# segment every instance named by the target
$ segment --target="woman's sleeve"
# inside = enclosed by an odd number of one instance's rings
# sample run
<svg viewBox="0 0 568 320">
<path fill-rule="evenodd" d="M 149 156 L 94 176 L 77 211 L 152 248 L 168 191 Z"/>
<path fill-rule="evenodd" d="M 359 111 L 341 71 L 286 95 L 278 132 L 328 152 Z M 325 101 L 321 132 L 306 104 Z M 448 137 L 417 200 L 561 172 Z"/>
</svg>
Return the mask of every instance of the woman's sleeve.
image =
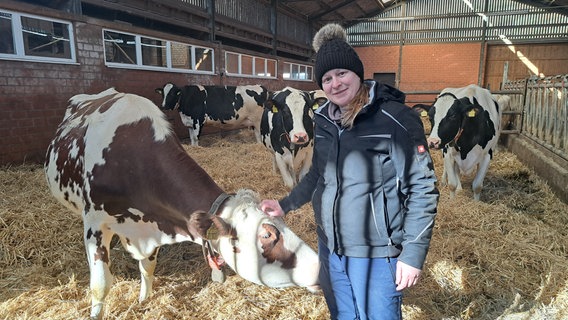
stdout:
<svg viewBox="0 0 568 320">
<path fill-rule="evenodd" d="M 439 196 L 439 192 L 436 185 L 436 178 L 432 159 L 429 153 L 422 122 L 417 114 L 410 109 L 403 113 L 403 124 L 407 131 L 397 134 L 397 139 L 406 141 L 395 141 L 395 148 L 400 157 L 404 157 L 404 161 L 397 162 L 405 165 L 397 170 L 400 182 L 400 191 L 404 196 L 404 204 L 406 211 L 403 228 L 405 232 L 403 243 L 403 250 L 398 259 L 414 267 L 422 269 L 429 247 L 434 225 Z"/>
</svg>

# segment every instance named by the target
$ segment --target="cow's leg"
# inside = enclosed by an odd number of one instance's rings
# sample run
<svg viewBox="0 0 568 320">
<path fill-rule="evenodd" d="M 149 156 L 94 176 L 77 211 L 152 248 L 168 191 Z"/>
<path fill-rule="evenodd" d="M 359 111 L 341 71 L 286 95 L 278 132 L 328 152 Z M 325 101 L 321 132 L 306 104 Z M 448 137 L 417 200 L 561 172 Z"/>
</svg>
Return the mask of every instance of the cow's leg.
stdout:
<svg viewBox="0 0 568 320">
<path fill-rule="evenodd" d="M 298 153 L 294 164 L 295 167 L 300 169 L 298 176 L 298 182 L 307 174 L 311 166 L 311 161 L 313 152 L 311 150 L 311 145 L 309 150 L 303 150 L 303 152 Z"/>
<path fill-rule="evenodd" d="M 440 185 L 442 186 L 446 186 L 447 184 L 447 173 L 445 165 L 443 167 L 443 172 L 441 178 Z"/>
<path fill-rule="evenodd" d="M 198 146 L 198 134 L 196 130 L 192 128 L 189 128 L 189 134 L 191 141 L 191 145 L 194 146 Z"/>
<path fill-rule="evenodd" d="M 141 273 L 141 286 L 140 291 L 139 302 L 143 301 L 151 295 L 152 291 L 152 286 L 154 278 L 154 273 L 157 262 L 157 259 L 159 248 L 158 246 L 154 251 L 151 256 L 148 257 L 139 261 L 139 266 Z"/>
<path fill-rule="evenodd" d="M 462 190 L 462 186 L 460 176 L 461 178 L 461 171 L 458 163 L 456 162 L 454 162 L 454 171 L 456 174 L 457 181 L 456 192 Z"/>
<path fill-rule="evenodd" d="M 276 155 L 275 153 L 273 157 L 272 166 L 273 172 L 275 172 L 276 174 L 277 170 L 277 162 Z"/>
<path fill-rule="evenodd" d="M 479 201 L 484 179 L 488 170 L 490 163 L 491 157 L 487 152 L 483 157 L 478 166 L 478 168 L 472 184 L 474 199 L 475 200 Z"/>
<path fill-rule="evenodd" d="M 293 159 L 291 159 L 291 156 L 286 153 L 283 155 L 278 154 L 280 153 L 275 153 L 275 158 L 277 166 L 283 179 L 284 183 L 286 187 L 291 188 L 295 185 L 295 174 L 293 171 L 291 173 L 289 169 L 291 167 L 293 168 Z M 292 163 L 292 165 L 289 164 Z"/>
<path fill-rule="evenodd" d="M 184 126 L 186 126 L 188 129 L 189 136 L 191 140 L 191 144 L 192 146 L 196 146 L 198 145 L 198 141 L 199 129 L 195 129 L 198 125 L 193 119 L 193 118 L 186 115 L 182 112 L 179 113 L 180 119 Z"/>
<path fill-rule="evenodd" d="M 307 159 L 302 163 L 301 168 L 301 169 L 298 176 L 298 182 L 307 174 L 311 166 L 311 162 Z"/>
<path fill-rule="evenodd" d="M 106 227 L 100 226 L 89 225 L 85 222 L 84 233 L 84 239 L 90 272 L 90 277 L 91 303 L 91 319 L 102 319 L 104 312 L 104 301 L 111 287 L 113 279 L 109 269 L 110 265 L 110 244 L 113 234 Z M 96 214 L 91 212 L 86 214 Z"/>
<path fill-rule="evenodd" d="M 450 191 L 450 198 L 451 198 L 455 197 L 456 191 L 459 184 L 460 184 L 459 179 L 459 170 L 457 170 L 455 161 L 451 155 L 448 155 L 444 157 L 444 166 L 446 177 L 447 177 L 448 187 Z"/>
<path fill-rule="evenodd" d="M 254 127 L 253 128 L 253 129 L 257 143 L 258 143 L 262 144 L 262 138 L 260 130 L 260 126 L 258 125 Z"/>
</svg>

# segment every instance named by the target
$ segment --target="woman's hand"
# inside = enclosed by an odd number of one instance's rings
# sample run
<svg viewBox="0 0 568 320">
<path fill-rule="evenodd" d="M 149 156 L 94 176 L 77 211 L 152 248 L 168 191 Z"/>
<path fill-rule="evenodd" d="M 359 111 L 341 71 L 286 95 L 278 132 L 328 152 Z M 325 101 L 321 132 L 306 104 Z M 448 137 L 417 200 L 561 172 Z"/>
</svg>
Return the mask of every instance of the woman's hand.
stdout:
<svg viewBox="0 0 568 320">
<path fill-rule="evenodd" d="M 406 288 L 413 286 L 417 284 L 420 277 L 422 271 L 407 264 L 399 260 L 398 260 L 396 268 L 396 281 L 395 279 L 397 285 L 396 290 L 401 291 Z"/>
<path fill-rule="evenodd" d="M 284 213 L 278 201 L 276 200 L 262 200 L 260 204 L 260 209 L 266 214 L 272 217 L 279 217 L 284 216 Z"/>
</svg>

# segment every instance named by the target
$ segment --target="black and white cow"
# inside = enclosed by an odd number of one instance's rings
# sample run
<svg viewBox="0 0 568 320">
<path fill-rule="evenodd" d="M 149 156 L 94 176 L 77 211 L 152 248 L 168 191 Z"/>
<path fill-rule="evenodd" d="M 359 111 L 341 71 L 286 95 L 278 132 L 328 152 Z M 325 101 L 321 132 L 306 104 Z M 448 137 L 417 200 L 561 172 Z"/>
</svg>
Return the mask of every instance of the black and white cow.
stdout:
<svg viewBox="0 0 568 320">
<path fill-rule="evenodd" d="M 485 177 L 489 167 L 491 158 L 496 150 L 501 128 L 501 120 L 502 108 L 489 91 L 476 85 L 471 85 L 461 88 L 445 88 L 437 98 L 429 113 L 433 126 L 428 141 L 430 148 L 443 148 L 444 171 L 441 180 L 448 183 L 451 197 L 455 196 L 456 191 L 461 190 L 460 174 L 471 174 L 477 169 L 472 185 L 474 199 L 479 200 Z"/>
<path fill-rule="evenodd" d="M 265 108 L 260 125 L 261 140 L 265 147 L 273 153 L 273 169 L 278 168 L 286 186 L 292 188 L 308 171 L 311 165 L 311 160 L 313 152 L 313 111 L 319 107 L 326 98 L 319 97 L 314 99 L 312 93 L 288 87 L 281 90 L 271 93 L 265 104 Z"/>
<path fill-rule="evenodd" d="M 156 92 L 162 95 L 162 108 L 167 110 L 178 109 L 183 124 L 188 127 L 192 145 L 197 145 L 202 129 L 205 124 L 218 127 L 225 130 L 230 130 L 244 128 L 254 128 L 256 141 L 260 143 L 260 131 L 258 127 L 263 110 L 263 105 L 268 96 L 268 90 L 260 85 L 232 86 L 212 86 L 190 85 L 179 87 L 172 83 L 167 83 L 161 88 L 156 88 Z"/>
<path fill-rule="evenodd" d="M 158 252 L 161 245 L 190 241 L 208 248 L 210 262 L 215 269 L 224 260 L 238 275 L 255 283 L 272 287 L 302 286 L 317 291 L 319 265 L 317 254 L 285 225 L 283 220 L 270 218 L 259 209 L 259 196 L 251 190 L 243 189 L 232 195 L 226 194 L 200 166 L 184 150 L 164 114 L 150 100 L 136 95 L 121 93 L 112 88 L 95 95 L 80 94 L 71 98 L 63 120 L 47 151 L 45 171 L 49 187 L 54 196 L 70 210 L 82 216 L 84 224 L 84 239 L 90 272 L 90 286 L 92 298 L 91 317 L 100 318 L 104 315 L 103 307 L 112 283 L 112 276 L 109 269 L 111 237 L 118 235 L 124 248 L 138 261 L 141 274 L 140 302 L 151 294 Z M 216 229 L 216 239 L 206 239 L 210 226 Z"/>
</svg>

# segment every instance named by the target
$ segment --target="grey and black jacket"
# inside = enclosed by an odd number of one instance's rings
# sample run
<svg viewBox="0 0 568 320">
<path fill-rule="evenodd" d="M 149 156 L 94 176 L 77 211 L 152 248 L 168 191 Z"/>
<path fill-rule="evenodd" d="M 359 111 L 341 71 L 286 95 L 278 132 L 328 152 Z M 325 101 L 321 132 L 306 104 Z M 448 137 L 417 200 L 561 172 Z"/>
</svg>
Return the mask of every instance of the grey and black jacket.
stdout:
<svg viewBox="0 0 568 320">
<path fill-rule="evenodd" d="M 311 200 L 313 206 L 319 239 L 332 251 L 345 256 L 372 258 L 385 257 L 395 257 L 409 265 L 421 269 L 427 254 L 433 229 L 439 195 L 431 157 L 428 151 L 423 126 L 418 114 L 404 104 L 405 95 L 394 87 L 366 80 L 365 84 L 370 86 L 370 103 L 364 107 L 356 117 L 353 128 L 343 129 L 329 117 L 330 101 L 315 112 L 315 138 L 312 165 L 309 172 L 280 204 L 285 213 L 296 209 Z"/>
</svg>

